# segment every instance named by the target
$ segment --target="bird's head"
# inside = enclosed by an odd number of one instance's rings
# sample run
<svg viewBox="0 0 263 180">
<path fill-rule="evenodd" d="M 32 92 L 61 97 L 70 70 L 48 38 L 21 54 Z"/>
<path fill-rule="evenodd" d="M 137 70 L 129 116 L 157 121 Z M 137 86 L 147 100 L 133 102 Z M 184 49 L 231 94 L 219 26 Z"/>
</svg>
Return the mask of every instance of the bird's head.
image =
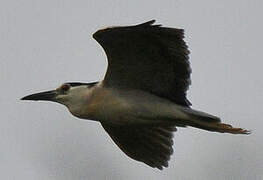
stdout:
<svg viewBox="0 0 263 180">
<path fill-rule="evenodd" d="M 50 101 L 59 103 L 64 105 L 68 107 L 69 109 L 87 100 L 88 97 L 93 88 L 97 83 L 98 82 L 88 83 L 83 83 L 75 82 L 73 83 L 65 83 L 58 87 L 57 89 L 38 93 L 32 94 L 21 98 L 21 100 L 43 101 Z"/>
</svg>

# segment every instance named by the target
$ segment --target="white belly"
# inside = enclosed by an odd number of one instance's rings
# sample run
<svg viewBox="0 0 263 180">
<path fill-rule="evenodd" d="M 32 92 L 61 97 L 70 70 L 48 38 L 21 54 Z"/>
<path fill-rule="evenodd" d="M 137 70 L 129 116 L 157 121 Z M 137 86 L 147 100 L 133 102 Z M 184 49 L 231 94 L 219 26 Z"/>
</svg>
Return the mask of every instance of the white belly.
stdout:
<svg viewBox="0 0 263 180">
<path fill-rule="evenodd" d="M 180 110 L 179 106 L 165 99 L 160 98 L 151 94 L 140 91 L 125 91 L 110 89 L 102 89 L 99 91 L 97 91 L 89 101 L 88 105 L 84 112 L 88 113 L 83 113 L 81 118 L 87 119 L 91 119 L 104 122 L 121 125 L 136 124 L 159 124 L 165 122 L 171 122 L 172 119 L 186 119 L 188 116 Z"/>
</svg>

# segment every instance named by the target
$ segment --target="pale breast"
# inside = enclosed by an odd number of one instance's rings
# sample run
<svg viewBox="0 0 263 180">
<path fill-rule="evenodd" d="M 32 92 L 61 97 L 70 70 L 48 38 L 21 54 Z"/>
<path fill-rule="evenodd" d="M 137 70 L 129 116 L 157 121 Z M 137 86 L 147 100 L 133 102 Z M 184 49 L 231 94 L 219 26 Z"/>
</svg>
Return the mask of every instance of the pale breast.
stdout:
<svg viewBox="0 0 263 180">
<path fill-rule="evenodd" d="M 127 108 L 127 103 L 121 99 L 112 89 L 100 88 L 96 88 L 98 89 L 94 90 L 89 99 L 87 105 L 83 110 L 83 116 L 87 119 L 91 119 L 99 121 L 108 121 L 106 122 L 113 121 L 117 121 L 121 118 L 122 112 L 126 112 L 128 107 Z"/>
</svg>

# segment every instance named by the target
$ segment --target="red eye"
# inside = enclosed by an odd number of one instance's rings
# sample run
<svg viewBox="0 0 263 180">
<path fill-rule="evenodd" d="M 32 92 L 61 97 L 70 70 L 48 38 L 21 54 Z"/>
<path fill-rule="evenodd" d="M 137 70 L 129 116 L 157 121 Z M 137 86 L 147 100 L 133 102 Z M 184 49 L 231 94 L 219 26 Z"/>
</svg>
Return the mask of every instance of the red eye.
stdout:
<svg viewBox="0 0 263 180">
<path fill-rule="evenodd" d="M 63 84 L 61 87 L 62 91 L 66 92 L 67 91 L 70 89 L 70 85 L 68 84 Z"/>
</svg>

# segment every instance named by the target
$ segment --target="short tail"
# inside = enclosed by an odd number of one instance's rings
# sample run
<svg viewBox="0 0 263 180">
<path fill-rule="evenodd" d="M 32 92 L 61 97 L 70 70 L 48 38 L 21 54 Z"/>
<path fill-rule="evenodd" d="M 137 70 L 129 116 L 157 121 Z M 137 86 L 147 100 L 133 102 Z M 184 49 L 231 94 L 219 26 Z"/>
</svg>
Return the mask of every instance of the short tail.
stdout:
<svg viewBox="0 0 263 180">
<path fill-rule="evenodd" d="M 185 125 L 194 127 L 210 131 L 218 132 L 222 133 L 241 134 L 249 134 L 252 132 L 250 131 L 245 129 L 232 127 L 231 125 L 222 123 L 221 122 L 220 118 L 217 117 L 203 112 L 194 110 L 189 108 L 183 110 L 187 113 L 188 116 L 189 114 L 189 119 Z"/>
</svg>

